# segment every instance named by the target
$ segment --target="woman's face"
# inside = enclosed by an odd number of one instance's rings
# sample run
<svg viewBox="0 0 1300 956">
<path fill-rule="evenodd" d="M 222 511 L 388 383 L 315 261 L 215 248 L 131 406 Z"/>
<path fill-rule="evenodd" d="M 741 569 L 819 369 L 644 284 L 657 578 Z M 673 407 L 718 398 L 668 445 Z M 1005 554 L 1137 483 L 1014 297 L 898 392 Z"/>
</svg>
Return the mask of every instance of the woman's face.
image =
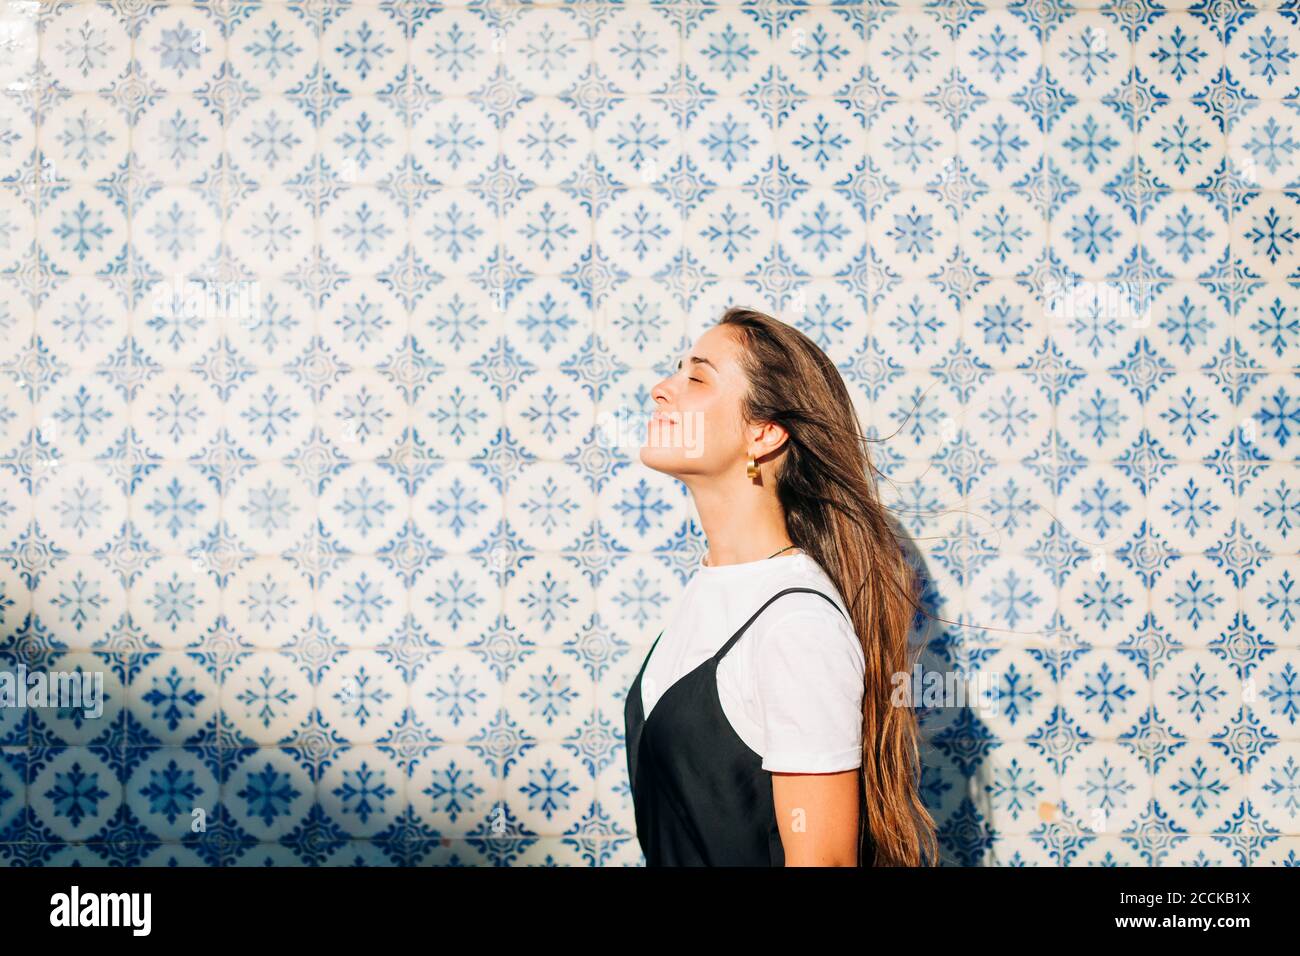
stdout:
<svg viewBox="0 0 1300 956">
<path fill-rule="evenodd" d="M 651 390 L 656 409 L 647 426 L 646 440 L 640 451 L 641 461 L 648 467 L 681 478 L 694 475 L 720 475 L 744 470 L 749 451 L 762 454 L 772 446 L 764 437 L 769 429 L 747 427 L 741 417 L 740 402 L 749 386 L 739 362 L 739 345 L 726 326 L 717 325 L 704 332 L 686 354 L 680 357 L 676 370 Z"/>
</svg>

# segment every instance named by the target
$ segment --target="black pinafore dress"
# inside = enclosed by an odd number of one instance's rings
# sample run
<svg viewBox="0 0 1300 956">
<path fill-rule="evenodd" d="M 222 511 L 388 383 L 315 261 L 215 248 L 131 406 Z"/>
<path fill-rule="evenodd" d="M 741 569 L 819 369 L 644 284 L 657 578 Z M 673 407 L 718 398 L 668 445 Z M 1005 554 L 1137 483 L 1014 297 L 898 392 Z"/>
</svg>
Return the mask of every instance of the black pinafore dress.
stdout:
<svg viewBox="0 0 1300 956">
<path fill-rule="evenodd" d="M 638 838 L 648 866 L 785 866 L 785 856 L 775 812 L 770 771 L 762 769 L 762 757 L 743 742 L 725 716 L 718 693 L 716 675 L 718 663 L 766 607 L 785 594 L 799 592 L 817 593 L 841 610 L 832 598 L 812 588 L 792 587 L 778 592 L 760 607 L 715 654 L 672 684 L 657 701 L 646 719 L 641 696 L 641 677 L 663 631 L 655 640 L 634 681 L 625 702 L 625 724 L 628 765 Z M 867 825 L 865 793 L 859 784 L 859 866 L 870 866 L 872 846 Z"/>
</svg>

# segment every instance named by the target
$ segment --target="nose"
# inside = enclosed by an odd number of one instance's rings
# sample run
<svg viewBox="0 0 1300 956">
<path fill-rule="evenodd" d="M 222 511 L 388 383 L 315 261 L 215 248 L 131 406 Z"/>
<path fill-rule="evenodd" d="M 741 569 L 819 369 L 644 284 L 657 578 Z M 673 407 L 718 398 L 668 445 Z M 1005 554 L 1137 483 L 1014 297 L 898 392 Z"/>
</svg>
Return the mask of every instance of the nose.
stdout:
<svg viewBox="0 0 1300 956">
<path fill-rule="evenodd" d="M 670 376 L 656 384 L 652 389 L 651 393 L 653 401 L 661 406 L 671 405 L 671 387 L 672 377 Z"/>
</svg>

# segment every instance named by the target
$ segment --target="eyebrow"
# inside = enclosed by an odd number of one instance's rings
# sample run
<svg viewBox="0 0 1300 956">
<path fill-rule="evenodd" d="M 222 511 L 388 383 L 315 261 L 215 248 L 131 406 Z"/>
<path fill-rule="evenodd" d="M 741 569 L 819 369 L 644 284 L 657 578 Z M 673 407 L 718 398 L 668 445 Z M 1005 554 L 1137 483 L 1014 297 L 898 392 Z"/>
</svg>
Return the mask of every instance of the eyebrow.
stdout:
<svg viewBox="0 0 1300 956">
<path fill-rule="evenodd" d="M 701 364 L 709 366 L 716 374 L 718 371 L 711 361 L 706 358 L 695 356 L 690 356 L 689 358 L 692 363 L 699 366 Z M 679 360 L 679 366 L 681 363 L 680 358 Z"/>
</svg>

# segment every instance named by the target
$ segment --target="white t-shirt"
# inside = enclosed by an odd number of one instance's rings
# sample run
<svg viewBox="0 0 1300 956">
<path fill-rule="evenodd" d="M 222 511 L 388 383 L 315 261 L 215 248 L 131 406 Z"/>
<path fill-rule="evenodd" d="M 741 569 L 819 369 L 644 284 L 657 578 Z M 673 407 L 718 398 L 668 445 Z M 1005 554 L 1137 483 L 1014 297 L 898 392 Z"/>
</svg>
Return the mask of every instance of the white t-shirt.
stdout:
<svg viewBox="0 0 1300 956">
<path fill-rule="evenodd" d="M 826 773 L 860 767 L 865 661 L 861 646 L 848 620 L 821 595 L 792 592 L 770 603 L 724 656 L 717 669 L 718 692 L 724 714 L 745 745 L 762 756 L 762 767 L 769 771 Z M 646 666 L 641 685 L 643 711 L 648 716 L 664 690 L 711 656 L 771 597 L 786 587 L 809 587 L 821 591 L 845 609 L 844 599 L 820 565 L 809 555 L 799 552 L 755 561 L 708 568 L 701 559 Z"/>
</svg>

